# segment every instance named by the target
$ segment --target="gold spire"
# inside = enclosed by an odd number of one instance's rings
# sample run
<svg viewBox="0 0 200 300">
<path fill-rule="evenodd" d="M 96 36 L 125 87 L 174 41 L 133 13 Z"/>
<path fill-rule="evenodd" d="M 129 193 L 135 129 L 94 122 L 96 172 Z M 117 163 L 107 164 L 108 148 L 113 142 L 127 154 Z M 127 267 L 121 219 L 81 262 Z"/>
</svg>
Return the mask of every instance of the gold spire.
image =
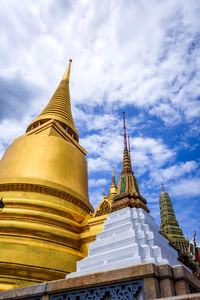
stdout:
<svg viewBox="0 0 200 300">
<path fill-rule="evenodd" d="M 58 121 L 63 128 L 78 141 L 78 133 L 75 127 L 73 120 L 71 109 L 70 99 L 69 84 L 70 72 L 71 64 L 72 60 L 70 58 L 67 69 L 61 81 L 54 94 L 47 105 L 37 118 L 31 122 L 31 123 L 28 127 L 27 131 L 28 131 L 38 126 L 51 119 Z"/>
<path fill-rule="evenodd" d="M 115 186 L 116 187 L 115 179 L 114 166 L 113 168 L 112 181 L 112 182 L 111 186 Z"/>
<path fill-rule="evenodd" d="M 116 185 L 115 180 L 114 168 L 113 167 L 112 181 L 109 191 L 109 196 L 112 195 L 116 195 L 117 193 L 117 189 Z"/>
<path fill-rule="evenodd" d="M 66 72 L 65 72 L 62 80 L 68 81 L 69 83 L 70 76 L 70 72 L 72 59 L 69 59 L 68 67 L 67 68 Z"/>
<path fill-rule="evenodd" d="M 128 172 L 132 172 L 131 161 L 130 162 L 130 157 L 127 147 L 126 131 L 125 122 L 125 114 L 123 111 L 123 117 L 124 133 L 124 148 L 123 161 L 123 165 L 122 174 Z"/>
</svg>

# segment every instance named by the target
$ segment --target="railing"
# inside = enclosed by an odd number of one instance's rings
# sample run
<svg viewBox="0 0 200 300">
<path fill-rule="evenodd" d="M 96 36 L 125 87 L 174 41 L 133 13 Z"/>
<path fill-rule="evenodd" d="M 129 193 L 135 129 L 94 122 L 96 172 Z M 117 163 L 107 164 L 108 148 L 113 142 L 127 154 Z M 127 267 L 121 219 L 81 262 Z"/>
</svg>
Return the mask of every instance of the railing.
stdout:
<svg viewBox="0 0 200 300">
<path fill-rule="evenodd" d="M 92 287 L 79 290 L 71 291 L 63 292 L 65 293 L 54 294 L 50 296 L 50 300 L 137 300 L 140 296 L 140 300 L 144 298 L 144 294 L 143 283 L 140 279 L 140 281 L 132 281 L 113 284 L 106 285 L 102 286 Z"/>
</svg>

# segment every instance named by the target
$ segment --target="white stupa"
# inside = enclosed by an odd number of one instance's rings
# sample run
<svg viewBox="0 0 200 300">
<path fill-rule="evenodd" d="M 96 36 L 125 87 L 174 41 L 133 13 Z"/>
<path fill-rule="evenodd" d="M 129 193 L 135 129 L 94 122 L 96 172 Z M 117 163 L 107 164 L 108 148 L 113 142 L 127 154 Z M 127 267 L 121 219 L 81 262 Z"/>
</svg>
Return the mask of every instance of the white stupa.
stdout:
<svg viewBox="0 0 200 300">
<path fill-rule="evenodd" d="M 96 236 L 96 241 L 90 244 L 88 257 L 82 260 L 77 263 L 77 271 L 68 275 L 67 278 L 77 276 L 103 271 L 115 269 L 148 262 L 152 262 L 156 264 L 168 264 L 172 266 L 183 264 L 177 260 L 178 255 L 176 250 L 170 246 L 168 240 L 160 234 L 158 225 L 155 223 L 154 218 L 141 208 L 134 208 L 126 207 L 109 214 L 104 224 L 103 232 Z"/>
<path fill-rule="evenodd" d="M 104 224 L 102 233 L 97 234 L 95 241 L 89 245 L 89 252 L 87 257 L 77 263 L 77 271 L 68 275 L 67 278 L 77 276 L 103 271 L 126 267 L 143 263 L 152 262 L 156 264 L 168 264 L 171 266 L 183 264 L 178 259 L 178 254 L 176 250 L 169 245 L 169 241 L 159 232 L 159 227 L 155 222 L 154 218 L 149 214 L 149 210 L 146 205 L 147 201 L 141 196 L 137 182 L 132 169 L 130 157 L 130 146 L 128 151 L 127 147 L 125 123 L 124 118 L 124 146 L 123 167 L 118 184 L 117 194 L 112 201 L 112 212 L 108 214 L 107 219 Z"/>
</svg>

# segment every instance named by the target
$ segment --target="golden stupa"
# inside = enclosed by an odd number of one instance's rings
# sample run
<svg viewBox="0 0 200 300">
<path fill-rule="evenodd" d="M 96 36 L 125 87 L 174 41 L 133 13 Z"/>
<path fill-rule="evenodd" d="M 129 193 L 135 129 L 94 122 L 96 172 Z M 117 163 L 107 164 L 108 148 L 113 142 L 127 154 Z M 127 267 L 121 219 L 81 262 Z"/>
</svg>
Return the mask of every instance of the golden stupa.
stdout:
<svg viewBox="0 0 200 300">
<path fill-rule="evenodd" d="M 87 164 L 85 157 L 86 152 L 79 144 L 79 137 L 73 121 L 71 110 L 69 88 L 69 79 L 71 63 L 70 59 L 67 70 L 49 103 L 37 118 L 30 123 L 25 134 L 15 139 L 6 151 L 0 162 L 0 196 L 3 200 L 4 207 L 0 209 L 0 290 L 13 288 L 66 277 L 67 273 L 75 271 L 76 261 L 81 259 L 87 255 L 88 243 L 95 238 L 96 229 L 91 233 L 88 223 L 93 210 L 88 198 L 88 187 Z M 95 224 L 94 220 L 91 227 Z"/>
</svg>

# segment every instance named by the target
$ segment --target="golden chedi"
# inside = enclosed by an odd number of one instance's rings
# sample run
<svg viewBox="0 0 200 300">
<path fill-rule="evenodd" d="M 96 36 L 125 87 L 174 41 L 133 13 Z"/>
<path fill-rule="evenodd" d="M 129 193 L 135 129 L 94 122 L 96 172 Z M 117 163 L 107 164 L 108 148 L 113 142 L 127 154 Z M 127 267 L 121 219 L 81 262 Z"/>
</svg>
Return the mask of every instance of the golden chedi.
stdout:
<svg viewBox="0 0 200 300">
<path fill-rule="evenodd" d="M 5 153 L 0 162 L 0 196 L 3 200 L 4 207 L 0 209 L 0 290 L 7 289 L 62 278 L 76 269 L 76 261 L 86 256 L 87 250 L 81 237 L 83 224 L 93 210 L 88 198 L 88 188 L 87 163 L 85 158 L 86 152 L 79 144 L 79 137 L 72 118 L 69 89 L 70 60 L 67 70 L 55 93 L 46 107 L 36 119 L 31 122 L 25 134 L 15 139 Z"/>
</svg>

